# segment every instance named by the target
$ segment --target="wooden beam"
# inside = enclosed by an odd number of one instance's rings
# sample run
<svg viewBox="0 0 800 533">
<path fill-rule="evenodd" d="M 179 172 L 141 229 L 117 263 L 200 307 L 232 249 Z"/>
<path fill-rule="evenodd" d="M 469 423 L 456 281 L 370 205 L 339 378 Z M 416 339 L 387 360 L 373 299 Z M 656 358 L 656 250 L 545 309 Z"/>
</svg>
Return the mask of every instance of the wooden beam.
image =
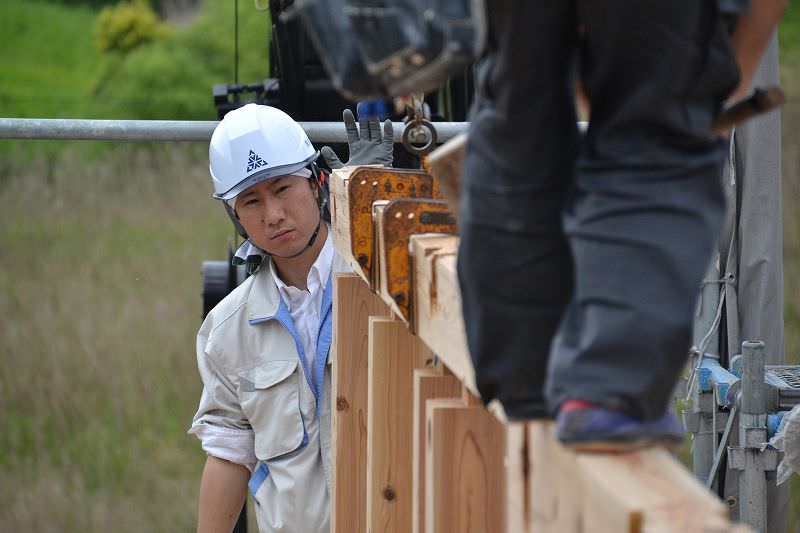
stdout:
<svg viewBox="0 0 800 533">
<path fill-rule="evenodd" d="M 662 448 L 653 448 L 621 454 L 575 454 L 557 442 L 552 422 L 531 422 L 529 426 L 531 461 L 531 502 L 533 531 L 551 533 L 623 531 L 632 533 L 647 532 L 674 532 L 689 533 L 742 531 L 742 526 L 730 523 L 723 503 L 701 486 L 675 458 Z"/>
<path fill-rule="evenodd" d="M 504 460 L 505 450 L 505 433 L 502 424 L 490 413 L 483 408 L 463 406 L 460 400 L 440 400 L 428 400 L 426 411 L 426 462 L 426 533 L 489 533 L 506 531 L 505 474 Z"/>
<path fill-rule="evenodd" d="M 461 298 L 456 269 L 456 252 L 458 244 L 458 237 L 450 235 L 433 234 L 413 235 L 410 241 L 413 270 L 414 287 L 413 292 L 414 308 L 413 321 L 416 333 L 437 355 L 453 374 L 457 376 L 473 394 L 478 395 L 473 366 L 469 354 L 461 308 Z"/>
<path fill-rule="evenodd" d="M 467 141 L 467 133 L 462 133 L 446 142 L 430 154 L 429 161 L 431 172 L 441 192 L 448 202 L 454 215 L 459 218 L 460 192 L 460 179 L 462 163 Z"/>
<path fill-rule="evenodd" d="M 367 445 L 367 526 L 370 533 L 389 532 L 407 532 L 412 530 L 413 492 L 413 373 L 415 369 L 433 365 L 433 354 L 414 336 L 401 320 L 371 317 L 369 324 L 369 367 Z"/>
<path fill-rule="evenodd" d="M 413 455 L 413 484 L 414 498 L 412 512 L 412 532 L 417 533 L 424 531 L 425 523 L 425 481 L 426 463 L 425 442 L 426 402 L 431 399 L 442 398 L 458 399 L 461 395 L 462 385 L 455 376 L 442 374 L 441 367 L 437 369 L 419 369 L 414 371 L 414 405 L 413 440 L 414 444 Z"/>
<path fill-rule="evenodd" d="M 734 526 L 728 521 L 726 510 L 722 502 L 705 489 L 671 454 L 660 448 L 651 448 L 646 450 L 618 455 L 604 454 L 582 454 L 577 456 L 577 467 L 583 474 L 583 520 L 585 525 L 602 524 L 606 525 L 605 531 L 662 532 L 700 533 L 710 531 L 730 531 Z"/>
<path fill-rule="evenodd" d="M 388 309 L 379 297 L 373 294 L 359 276 L 353 273 L 334 273 L 333 278 L 334 302 L 333 306 L 332 383 L 333 414 L 332 419 L 332 447 L 333 469 L 331 483 L 331 532 L 336 533 L 366 532 L 367 425 L 368 401 L 368 317 L 388 314 Z"/>
<path fill-rule="evenodd" d="M 351 175 L 361 167 L 344 167 L 332 171 L 329 179 L 330 191 L 330 206 L 332 225 L 332 241 L 336 250 L 363 280 L 369 283 L 368 273 L 363 270 L 357 259 L 353 257 L 352 251 L 350 221 L 349 190 L 349 183 Z"/>
</svg>

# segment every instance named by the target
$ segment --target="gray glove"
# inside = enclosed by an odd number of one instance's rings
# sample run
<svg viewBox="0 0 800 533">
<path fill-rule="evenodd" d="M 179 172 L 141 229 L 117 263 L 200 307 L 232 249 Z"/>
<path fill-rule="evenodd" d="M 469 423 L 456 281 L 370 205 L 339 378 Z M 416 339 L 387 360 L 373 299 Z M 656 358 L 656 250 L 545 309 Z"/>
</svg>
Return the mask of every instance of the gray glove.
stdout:
<svg viewBox="0 0 800 533">
<path fill-rule="evenodd" d="M 343 119 L 348 138 L 349 156 L 348 162 L 343 164 L 330 147 L 324 146 L 321 150 L 321 154 L 331 169 L 336 169 L 345 166 L 368 165 L 380 164 L 385 167 L 391 167 L 393 162 L 393 129 L 391 120 L 387 118 L 384 122 L 382 136 L 379 120 L 374 117 L 360 119 L 358 129 L 353 114 L 349 109 L 344 109 L 343 114 Z"/>
</svg>

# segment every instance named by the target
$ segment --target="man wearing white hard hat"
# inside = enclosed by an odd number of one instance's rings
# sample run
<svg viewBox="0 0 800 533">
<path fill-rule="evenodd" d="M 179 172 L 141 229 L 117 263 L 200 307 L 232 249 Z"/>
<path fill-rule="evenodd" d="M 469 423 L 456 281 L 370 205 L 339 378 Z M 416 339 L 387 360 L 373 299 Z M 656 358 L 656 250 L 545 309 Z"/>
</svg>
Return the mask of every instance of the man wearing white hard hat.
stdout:
<svg viewBox="0 0 800 533">
<path fill-rule="evenodd" d="M 325 217 L 327 200 L 323 176 L 315 164 L 319 155 L 300 126 L 282 111 L 271 107 L 250 104 L 228 113 L 213 132 L 209 151 L 211 175 L 215 190 L 214 197 L 221 200 L 238 232 L 246 239 L 235 255 L 253 266 L 254 273 L 224 299 L 207 316 L 197 336 L 198 367 L 205 387 L 190 432 L 199 438 L 208 456 L 200 488 L 198 531 L 232 531 L 248 489 L 253 495 L 260 532 L 325 532 L 329 530 L 330 436 L 330 368 L 332 272 L 350 270 L 345 261 L 334 250 Z M 389 163 L 392 146 L 391 122 L 385 123 L 383 136 L 377 123 L 362 122 L 360 135 L 351 112 L 344 113 L 351 154 L 349 164 Z M 340 165 L 329 150 L 324 150 L 330 166 Z"/>
</svg>

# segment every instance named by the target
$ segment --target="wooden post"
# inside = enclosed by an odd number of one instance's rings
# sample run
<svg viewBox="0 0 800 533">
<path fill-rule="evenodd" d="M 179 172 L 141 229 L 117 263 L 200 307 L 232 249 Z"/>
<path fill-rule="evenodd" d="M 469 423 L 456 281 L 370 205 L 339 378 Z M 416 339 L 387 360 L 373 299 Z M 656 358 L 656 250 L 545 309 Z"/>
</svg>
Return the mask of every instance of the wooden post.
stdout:
<svg viewBox="0 0 800 533">
<path fill-rule="evenodd" d="M 372 211 L 373 229 L 375 236 L 374 254 L 375 260 L 373 268 L 371 283 L 376 293 L 391 302 L 386 285 L 386 268 L 384 263 L 380 259 L 384 253 L 385 241 L 383 237 L 383 227 L 382 223 L 383 219 L 382 215 L 389 200 L 381 200 L 372 203 Z"/>
<path fill-rule="evenodd" d="M 370 321 L 369 346 L 369 368 L 367 446 L 367 525 L 370 533 L 389 532 L 409 532 L 412 528 L 413 494 L 412 490 L 413 436 L 413 373 L 415 368 L 422 368 L 433 363 L 433 354 L 410 332 L 401 320 L 371 317 Z"/>
<path fill-rule="evenodd" d="M 412 532 L 417 533 L 424 531 L 425 523 L 425 481 L 426 463 L 425 442 L 426 402 L 431 399 L 440 398 L 460 398 L 462 386 L 458 379 L 452 375 L 443 375 L 440 368 L 435 370 L 419 369 L 414 371 L 414 405 L 413 440 L 414 444 L 413 455 L 413 490 L 415 494 L 412 512 Z"/>
<path fill-rule="evenodd" d="M 577 533 L 582 531 L 582 485 L 573 454 L 565 450 L 555 437 L 553 422 L 547 421 L 537 421 L 528 423 L 528 445 L 530 473 L 529 507 L 531 511 L 531 528 L 534 533 Z"/>
<path fill-rule="evenodd" d="M 353 273 L 338 273 L 333 276 L 334 305 L 333 310 L 332 385 L 333 412 L 332 447 L 333 469 L 331 483 L 331 532 L 336 533 L 366 532 L 367 423 L 368 401 L 368 321 L 370 316 L 388 314 L 388 308 L 377 296 L 373 294 L 359 276 Z"/>
<path fill-rule="evenodd" d="M 503 425 L 490 413 L 481 407 L 464 406 L 461 400 L 446 400 L 440 399 L 427 401 L 426 418 L 426 463 L 426 533 L 502 533 L 506 531 L 505 476 L 504 458 L 505 436 Z"/>
<path fill-rule="evenodd" d="M 505 425 L 506 436 L 505 441 L 506 491 L 506 533 L 521 533 L 529 530 L 529 511 L 528 506 L 529 478 L 528 436 L 526 423 L 518 422 L 510 422 Z"/>
</svg>

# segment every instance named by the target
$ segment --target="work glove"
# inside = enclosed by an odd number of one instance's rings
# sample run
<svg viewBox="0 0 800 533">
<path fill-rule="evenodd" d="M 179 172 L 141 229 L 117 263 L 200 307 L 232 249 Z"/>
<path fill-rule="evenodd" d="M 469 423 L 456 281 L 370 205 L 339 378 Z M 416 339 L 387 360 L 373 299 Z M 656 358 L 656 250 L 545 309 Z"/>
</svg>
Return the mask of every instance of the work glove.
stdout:
<svg viewBox="0 0 800 533">
<path fill-rule="evenodd" d="M 349 109 L 344 109 L 343 114 L 343 120 L 347 133 L 349 153 L 349 160 L 343 164 L 330 147 L 325 146 L 321 149 L 321 153 L 330 168 L 337 169 L 344 166 L 371 165 L 379 164 L 385 167 L 391 167 L 393 162 L 393 129 L 391 119 L 384 120 L 382 135 L 379 121 L 376 117 L 360 118 L 358 128 L 356 125 L 354 115 Z"/>
</svg>

